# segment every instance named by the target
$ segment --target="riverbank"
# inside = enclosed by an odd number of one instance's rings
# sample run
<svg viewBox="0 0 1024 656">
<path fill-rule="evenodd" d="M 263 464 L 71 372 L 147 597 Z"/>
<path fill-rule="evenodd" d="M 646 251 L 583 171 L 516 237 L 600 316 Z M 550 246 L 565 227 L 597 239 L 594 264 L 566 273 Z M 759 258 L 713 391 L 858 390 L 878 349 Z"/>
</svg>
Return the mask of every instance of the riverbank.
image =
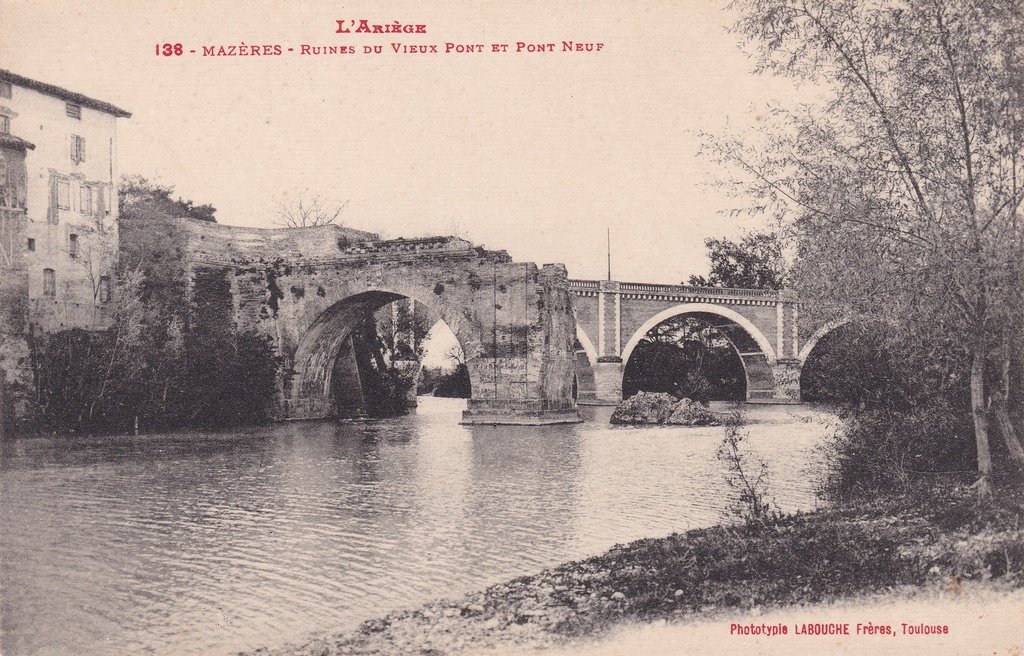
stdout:
<svg viewBox="0 0 1024 656">
<path fill-rule="evenodd" d="M 961 487 L 924 491 L 846 507 L 788 516 L 773 522 L 707 528 L 615 547 L 603 555 L 558 566 L 533 576 L 519 578 L 455 600 L 440 601 L 366 622 L 353 632 L 316 639 L 303 646 L 253 652 L 259 656 L 357 654 L 464 654 L 564 648 L 632 626 L 697 621 L 720 615 L 725 622 L 792 605 L 819 604 L 883 593 L 911 596 L 923 590 L 955 590 L 973 582 L 1017 591 L 1024 585 L 1024 500 L 1009 490 L 992 505 L 978 508 L 972 491 Z"/>
</svg>

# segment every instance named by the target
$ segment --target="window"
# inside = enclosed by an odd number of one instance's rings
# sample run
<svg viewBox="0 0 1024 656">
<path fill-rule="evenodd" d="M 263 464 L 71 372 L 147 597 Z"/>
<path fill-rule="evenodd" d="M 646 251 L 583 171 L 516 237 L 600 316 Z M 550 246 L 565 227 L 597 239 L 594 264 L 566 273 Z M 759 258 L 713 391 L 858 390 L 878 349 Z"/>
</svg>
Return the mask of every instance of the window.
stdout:
<svg viewBox="0 0 1024 656">
<path fill-rule="evenodd" d="M 98 298 L 101 303 L 108 303 L 111 299 L 111 289 L 110 276 L 100 276 L 98 294 Z"/>
<path fill-rule="evenodd" d="M 79 252 L 79 242 L 77 234 L 69 234 L 69 255 L 74 258 L 78 256 Z"/>
<path fill-rule="evenodd" d="M 43 293 L 45 296 L 56 297 L 56 285 L 55 270 L 47 268 L 43 270 Z"/>
<path fill-rule="evenodd" d="M 70 155 L 73 162 L 78 163 L 84 162 L 86 158 L 85 147 L 85 140 L 83 137 L 76 135 L 72 135 L 70 145 Z"/>
<path fill-rule="evenodd" d="M 92 188 L 85 185 L 80 185 L 80 205 L 79 210 L 82 215 L 91 215 L 93 212 L 93 199 Z"/>
<path fill-rule="evenodd" d="M 70 185 L 69 181 L 63 180 L 59 180 L 56 185 L 57 193 L 57 207 L 60 209 L 66 210 L 70 209 Z"/>
<path fill-rule="evenodd" d="M 66 115 L 77 120 L 81 120 L 81 108 L 79 105 L 72 103 L 66 103 Z"/>
<path fill-rule="evenodd" d="M 35 251 L 35 239 L 33 238 L 28 238 L 27 241 L 27 250 L 31 251 Z"/>
<path fill-rule="evenodd" d="M 10 134 L 10 119 L 8 116 L 4 116 L 0 115 L 0 133 L 6 134 Z"/>
<path fill-rule="evenodd" d="M 0 98 L 11 99 L 12 97 L 12 88 L 10 82 L 4 82 L 0 81 Z"/>
</svg>

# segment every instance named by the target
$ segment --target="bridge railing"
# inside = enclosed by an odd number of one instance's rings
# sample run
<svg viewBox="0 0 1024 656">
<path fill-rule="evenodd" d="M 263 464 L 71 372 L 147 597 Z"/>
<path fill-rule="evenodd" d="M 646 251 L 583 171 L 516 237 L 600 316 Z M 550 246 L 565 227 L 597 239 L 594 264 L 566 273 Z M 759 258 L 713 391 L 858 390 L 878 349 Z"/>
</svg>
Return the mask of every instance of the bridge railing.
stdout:
<svg viewBox="0 0 1024 656">
<path fill-rule="evenodd" d="M 753 298 L 774 300 L 778 298 L 778 292 L 774 290 L 762 290 L 681 285 L 667 285 L 663 284 L 622 282 L 617 285 L 620 292 L 666 295 L 675 295 L 712 296 L 732 298 Z M 598 290 L 601 286 L 601 281 L 571 279 L 569 283 L 570 289 L 591 290 Z"/>
</svg>

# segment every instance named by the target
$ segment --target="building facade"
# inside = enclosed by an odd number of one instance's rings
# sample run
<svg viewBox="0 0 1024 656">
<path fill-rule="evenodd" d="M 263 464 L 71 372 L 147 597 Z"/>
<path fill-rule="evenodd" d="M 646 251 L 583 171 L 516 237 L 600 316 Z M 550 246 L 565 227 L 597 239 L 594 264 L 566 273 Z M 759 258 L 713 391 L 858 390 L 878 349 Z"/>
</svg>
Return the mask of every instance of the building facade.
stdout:
<svg viewBox="0 0 1024 656">
<path fill-rule="evenodd" d="M 117 229 L 117 119 L 131 117 L 127 111 L 100 100 L 0 69 L 0 370 L 6 371 L 8 410 L 30 371 L 26 344 L 30 335 L 44 335 L 68 328 L 101 329 L 107 325 L 118 246 Z"/>
</svg>

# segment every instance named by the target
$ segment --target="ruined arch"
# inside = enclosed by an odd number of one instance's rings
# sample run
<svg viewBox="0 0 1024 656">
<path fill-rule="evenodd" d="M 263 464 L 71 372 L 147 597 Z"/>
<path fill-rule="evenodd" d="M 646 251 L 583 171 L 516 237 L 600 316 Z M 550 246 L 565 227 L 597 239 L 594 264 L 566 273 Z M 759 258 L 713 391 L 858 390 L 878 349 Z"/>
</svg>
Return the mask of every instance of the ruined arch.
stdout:
<svg viewBox="0 0 1024 656">
<path fill-rule="evenodd" d="M 622 352 L 622 375 L 624 375 L 632 353 L 643 338 L 654 328 L 666 320 L 679 316 L 693 316 L 709 324 L 725 336 L 738 354 L 746 379 L 746 401 L 766 401 L 774 398 L 776 385 L 774 367 L 776 360 L 776 354 L 769 340 L 749 319 L 726 307 L 707 303 L 684 303 L 667 309 L 652 316 L 637 329 L 626 343 Z"/>
<path fill-rule="evenodd" d="M 446 324 L 455 336 L 464 352 L 468 366 L 471 359 L 479 355 L 479 346 L 476 336 L 459 329 L 463 324 L 460 314 L 452 313 L 440 303 L 424 303 L 419 296 L 413 296 L 393 290 L 375 289 L 352 294 L 334 302 L 321 312 L 301 336 L 292 358 L 285 395 L 288 415 L 308 418 L 334 416 L 335 412 L 332 379 L 336 360 L 344 342 L 360 322 L 381 308 L 393 302 L 409 298 L 426 307 L 431 315 Z M 469 367 L 472 388 L 480 384 L 474 367 Z"/>
</svg>

